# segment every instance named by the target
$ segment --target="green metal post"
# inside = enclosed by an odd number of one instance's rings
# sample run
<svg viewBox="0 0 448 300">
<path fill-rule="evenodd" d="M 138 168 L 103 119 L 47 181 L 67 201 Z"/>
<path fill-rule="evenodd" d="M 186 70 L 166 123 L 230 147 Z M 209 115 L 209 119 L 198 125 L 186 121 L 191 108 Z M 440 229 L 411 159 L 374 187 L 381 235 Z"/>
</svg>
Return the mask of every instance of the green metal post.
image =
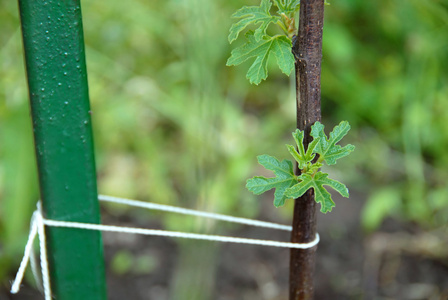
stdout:
<svg viewBox="0 0 448 300">
<path fill-rule="evenodd" d="M 24 47 L 38 168 L 40 189 L 45 217 L 57 220 L 98 223 L 100 217 L 97 197 L 96 176 L 85 58 L 80 0 L 19 0 Z M 101 233 L 93 231 L 63 228 L 46 228 L 52 291 L 56 299 L 66 300 L 79 299 L 85 300 L 92 299 L 98 300 L 106 299 L 105 277 Z"/>
</svg>

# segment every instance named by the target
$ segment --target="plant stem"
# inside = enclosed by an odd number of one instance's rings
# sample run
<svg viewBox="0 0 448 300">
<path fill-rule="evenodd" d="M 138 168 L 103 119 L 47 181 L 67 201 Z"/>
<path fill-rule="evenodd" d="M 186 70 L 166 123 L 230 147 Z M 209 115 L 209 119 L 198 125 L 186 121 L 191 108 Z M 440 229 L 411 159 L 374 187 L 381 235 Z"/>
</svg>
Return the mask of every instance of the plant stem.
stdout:
<svg viewBox="0 0 448 300">
<path fill-rule="evenodd" d="M 322 39 L 324 8 L 324 0 L 301 0 L 298 35 L 293 46 L 293 52 L 296 58 L 295 68 L 296 72 L 297 128 L 305 131 L 304 144 L 306 148 L 313 139 L 310 135 L 311 127 L 316 121 L 321 121 L 320 83 L 322 48 Z M 313 299 L 314 291 L 313 282 L 315 263 L 315 254 L 317 247 L 309 249 L 291 249 L 290 256 L 290 300 L 306 300 Z M 316 203 L 314 199 L 314 190 L 310 189 L 301 197 L 295 200 L 291 241 L 295 243 L 306 243 L 314 240 L 316 232 Z"/>
</svg>

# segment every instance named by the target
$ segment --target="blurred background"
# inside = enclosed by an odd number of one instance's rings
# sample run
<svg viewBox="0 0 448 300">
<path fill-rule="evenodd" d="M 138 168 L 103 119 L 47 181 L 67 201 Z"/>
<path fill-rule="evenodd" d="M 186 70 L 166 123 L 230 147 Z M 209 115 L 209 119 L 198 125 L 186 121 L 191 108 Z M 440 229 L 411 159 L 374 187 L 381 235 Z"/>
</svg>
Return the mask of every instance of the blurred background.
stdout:
<svg viewBox="0 0 448 300">
<path fill-rule="evenodd" d="M 330 214 L 319 216 L 319 230 L 322 240 L 318 250 L 316 273 L 316 299 L 448 299 L 448 71 L 448 0 L 382 0 L 370 1 L 336 0 L 326 6 L 323 46 L 322 79 L 322 120 L 328 130 L 343 120 L 349 121 L 352 129 L 344 142 L 356 145 L 356 151 L 328 170 L 332 177 L 346 183 L 351 192 L 350 199 L 336 199 L 336 206 Z M 245 189 L 245 179 L 264 172 L 257 164 L 256 155 L 267 154 L 290 159 L 284 143 L 292 143 L 291 134 L 295 127 L 294 78 L 284 76 L 272 62 L 268 79 L 257 86 L 251 85 L 244 77 L 251 62 L 234 68 L 225 66 L 231 50 L 243 41 L 229 45 L 227 39 L 232 13 L 243 5 L 259 5 L 259 0 L 229 0 L 101 1 L 83 0 L 82 4 L 98 177 L 99 193 L 290 224 L 293 203 L 277 209 L 272 205 L 273 194 L 254 196 Z M 104 233 L 110 299 L 287 299 L 289 251 L 258 246 L 230 245 Z M 17 1 L 0 1 L 0 299 L 39 299 L 32 276 L 28 276 L 25 290 L 15 298 L 7 293 L 20 261 L 28 233 L 30 217 L 39 196 Z M 282 240 L 290 239 L 286 234 L 105 204 L 102 210 L 103 223 Z"/>
</svg>

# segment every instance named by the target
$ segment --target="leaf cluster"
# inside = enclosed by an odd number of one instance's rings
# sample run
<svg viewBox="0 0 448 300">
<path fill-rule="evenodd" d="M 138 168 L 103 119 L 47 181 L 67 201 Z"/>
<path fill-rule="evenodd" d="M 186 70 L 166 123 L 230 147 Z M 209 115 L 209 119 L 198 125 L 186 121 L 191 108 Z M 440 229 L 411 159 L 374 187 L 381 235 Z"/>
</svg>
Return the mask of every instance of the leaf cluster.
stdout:
<svg viewBox="0 0 448 300">
<path fill-rule="evenodd" d="M 283 205 L 287 199 L 302 197 L 310 188 L 314 189 L 315 197 L 315 201 L 321 204 L 321 212 L 326 213 L 331 211 L 335 204 L 331 197 L 331 195 L 324 186 L 330 186 L 344 197 L 348 197 L 349 193 L 347 187 L 343 184 L 333 179 L 328 178 L 328 174 L 319 170 L 325 164 L 332 165 L 336 164 L 337 160 L 348 155 L 356 148 L 350 144 L 343 147 L 336 144 L 350 131 L 350 126 L 347 121 L 343 121 L 335 127 L 328 137 L 325 135 L 324 126 L 320 122 L 316 122 L 311 129 L 312 142 L 308 145 L 306 151 L 303 143 L 304 137 L 304 132 L 298 129 L 292 134 L 297 145 L 297 148 L 291 145 L 286 145 L 287 149 L 296 161 L 301 175 L 295 175 L 293 169 L 293 165 L 291 161 L 285 160 L 280 161 L 275 157 L 267 155 L 261 155 L 257 157 L 260 165 L 274 172 L 275 177 L 271 178 L 267 178 L 262 176 L 256 176 L 248 180 L 246 186 L 248 190 L 258 195 L 275 187 L 274 200 L 274 205 L 278 207 Z"/>
<path fill-rule="evenodd" d="M 277 9 L 276 15 L 272 15 L 270 11 L 272 6 L 271 0 L 261 0 L 260 6 L 244 6 L 233 14 L 231 17 L 241 19 L 231 26 L 228 38 L 230 44 L 236 40 L 241 32 L 251 25 L 258 28 L 254 30 L 249 30 L 245 35 L 246 43 L 232 51 L 231 55 L 227 62 L 227 66 L 238 65 L 251 58 L 255 59 L 248 71 L 246 77 L 250 82 L 257 85 L 268 77 L 267 64 L 271 54 L 275 57 L 282 72 L 289 76 L 294 67 L 294 58 L 291 51 L 292 45 L 291 38 L 295 28 L 294 21 L 294 16 L 300 5 L 300 0 L 272 0 Z M 285 35 L 277 35 L 271 36 L 266 32 L 270 24 L 276 24 L 284 31 Z"/>
</svg>

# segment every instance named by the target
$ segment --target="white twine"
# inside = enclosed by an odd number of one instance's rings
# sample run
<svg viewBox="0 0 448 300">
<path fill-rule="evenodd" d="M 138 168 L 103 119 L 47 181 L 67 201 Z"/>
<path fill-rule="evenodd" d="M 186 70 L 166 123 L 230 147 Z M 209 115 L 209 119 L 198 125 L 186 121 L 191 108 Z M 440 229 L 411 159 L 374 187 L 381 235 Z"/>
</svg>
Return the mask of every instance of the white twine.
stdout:
<svg viewBox="0 0 448 300">
<path fill-rule="evenodd" d="M 52 298 L 51 293 L 50 280 L 48 262 L 46 243 L 45 229 L 44 227 L 45 223 L 44 222 L 45 220 L 42 215 L 42 206 L 40 200 L 38 203 L 38 208 L 35 220 L 38 226 L 37 226 L 39 238 L 40 256 L 41 267 L 42 277 L 42 281 L 45 298 L 45 300 L 51 300 Z"/>
<path fill-rule="evenodd" d="M 320 239 L 316 232 L 315 240 L 309 243 L 295 243 L 274 241 L 213 235 L 189 233 L 161 230 L 138 228 L 85 223 L 61 221 L 46 219 L 42 216 L 41 202 L 38 202 L 38 208 L 34 213 L 32 219 L 30 233 L 19 269 L 11 288 L 11 293 L 15 293 L 19 292 L 21 283 L 28 263 L 32 254 L 32 246 L 37 234 L 39 236 L 40 246 L 40 257 L 43 289 L 46 300 L 52 300 L 51 292 L 49 270 L 48 265 L 45 232 L 44 226 L 56 227 L 75 228 L 89 230 L 130 233 L 144 235 L 174 237 L 181 238 L 214 241 L 280 247 L 284 248 L 305 249 L 312 248 L 318 244 Z M 273 223 L 229 216 L 213 213 L 204 212 L 170 206 L 108 196 L 100 195 L 98 200 L 119 203 L 143 208 L 159 210 L 191 215 L 260 227 L 291 231 L 292 227 Z M 35 280 L 39 282 L 35 273 Z"/>
<path fill-rule="evenodd" d="M 292 231 L 292 227 L 284 225 L 268 222 L 255 220 L 244 218 L 236 217 L 214 213 L 206 212 L 190 209 L 188 209 L 166 205 L 140 201 L 103 195 L 99 195 L 98 198 L 100 201 L 118 203 L 138 207 L 155 210 L 170 212 L 201 217 L 220 220 L 230 222 L 248 225 L 253 226 L 269 228 L 288 231 Z"/>
<path fill-rule="evenodd" d="M 45 300 L 51 300 L 52 298 L 51 293 L 50 280 L 47 255 L 46 242 L 44 223 L 41 211 L 41 204 L 42 203 L 38 202 L 38 209 L 33 213 L 30 232 L 27 243 L 25 247 L 24 256 L 22 260 L 14 281 L 11 288 L 11 293 L 15 294 L 19 292 L 21 283 L 23 279 L 26 268 L 31 256 L 33 256 L 32 251 L 33 243 L 37 235 L 39 235 L 40 259 L 41 266 L 42 278 L 43 291 L 45 296 Z M 37 283 L 41 283 L 33 266 L 33 274 Z"/>
<path fill-rule="evenodd" d="M 35 220 L 36 216 L 36 212 L 34 212 L 32 218 L 30 231 L 27 243 L 25 247 L 24 255 L 14 281 L 12 285 L 11 290 L 10 292 L 14 294 L 18 292 L 20 289 L 20 285 L 22 281 L 25 272 L 32 250 L 33 243 L 37 234 L 37 224 Z"/>
<path fill-rule="evenodd" d="M 317 234 L 315 240 L 309 243 L 302 244 L 285 242 L 280 242 L 268 240 L 263 240 L 243 238 L 232 237 L 213 235 L 189 233 L 172 231 L 149 229 L 128 227 L 83 223 L 59 221 L 44 219 L 43 223 L 48 226 L 55 227 L 60 227 L 75 228 L 91 230 L 115 232 L 128 233 L 144 235 L 161 236 L 182 238 L 203 240 L 225 242 L 259 245 L 288 248 L 305 249 L 315 246 L 319 241 L 319 237 Z"/>
<path fill-rule="evenodd" d="M 38 263 L 38 261 L 34 252 L 35 251 L 31 251 L 31 253 L 29 261 L 31 266 L 31 270 L 34 278 L 36 282 L 36 286 L 38 290 L 42 293 L 44 293 L 43 285 L 42 280 L 41 274 L 39 274 Z"/>
</svg>

